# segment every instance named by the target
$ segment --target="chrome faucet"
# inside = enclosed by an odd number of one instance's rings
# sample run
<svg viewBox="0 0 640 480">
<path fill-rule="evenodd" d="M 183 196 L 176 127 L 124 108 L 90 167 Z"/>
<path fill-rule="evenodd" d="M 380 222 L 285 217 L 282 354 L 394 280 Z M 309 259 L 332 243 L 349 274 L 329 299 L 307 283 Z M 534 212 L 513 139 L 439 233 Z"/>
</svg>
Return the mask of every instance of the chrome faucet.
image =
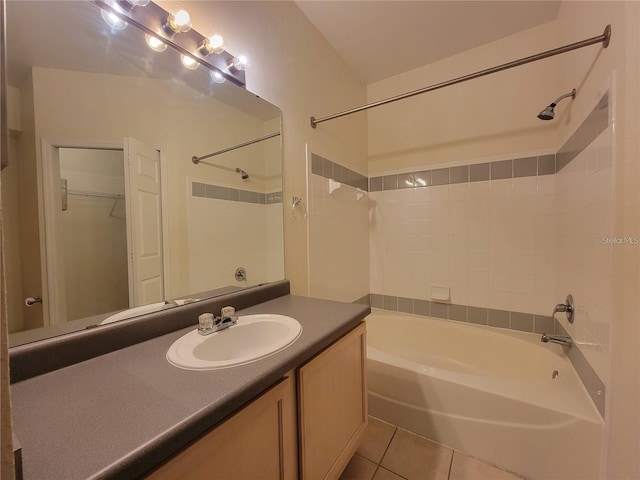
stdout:
<svg viewBox="0 0 640 480">
<path fill-rule="evenodd" d="M 569 348 L 573 345 L 573 341 L 570 336 L 552 335 L 547 335 L 546 333 L 542 333 L 541 342 L 546 343 L 550 342 L 559 344 L 565 347 Z"/>
<path fill-rule="evenodd" d="M 198 333 L 202 335 L 207 335 L 229 328 L 237 323 L 237 316 L 235 316 L 235 308 L 231 307 L 224 307 L 221 312 L 221 316 L 217 317 L 210 313 L 203 313 L 198 318 L 199 322 Z"/>
</svg>

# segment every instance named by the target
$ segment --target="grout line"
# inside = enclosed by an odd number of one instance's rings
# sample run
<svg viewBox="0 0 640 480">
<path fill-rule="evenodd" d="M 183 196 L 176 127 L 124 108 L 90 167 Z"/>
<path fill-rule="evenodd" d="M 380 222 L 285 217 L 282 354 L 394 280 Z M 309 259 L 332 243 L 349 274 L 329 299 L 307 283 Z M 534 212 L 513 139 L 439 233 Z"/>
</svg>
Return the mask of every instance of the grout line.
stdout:
<svg viewBox="0 0 640 480">
<path fill-rule="evenodd" d="M 455 453 L 456 453 L 456 450 L 452 449 L 451 448 L 452 452 L 451 459 L 448 474 L 447 479 L 450 480 L 452 469 L 453 462 Z"/>
</svg>

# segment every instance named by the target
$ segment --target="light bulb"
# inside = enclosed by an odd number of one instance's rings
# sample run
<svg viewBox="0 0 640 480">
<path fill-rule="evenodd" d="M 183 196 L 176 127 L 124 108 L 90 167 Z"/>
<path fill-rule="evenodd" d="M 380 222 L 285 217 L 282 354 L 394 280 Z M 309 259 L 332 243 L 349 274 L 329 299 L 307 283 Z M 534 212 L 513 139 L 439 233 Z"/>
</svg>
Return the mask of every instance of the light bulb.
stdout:
<svg viewBox="0 0 640 480">
<path fill-rule="evenodd" d="M 205 56 L 209 54 L 214 53 L 221 54 L 224 50 L 223 42 L 223 38 L 220 34 L 216 34 L 208 38 L 205 38 L 200 45 L 199 50 L 201 54 Z"/>
<path fill-rule="evenodd" d="M 198 68 L 199 64 L 198 62 L 191 57 L 183 54 L 181 54 L 181 61 L 183 65 L 187 68 L 191 70 L 194 70 Z"/>
<path fill-rule="evenodd" d="M 156 37 L 152 36 L 148 34 L 145 34 L 145 40 L 148 46 L 153 50 L 157 52 L 162 52 L 166 50 L 167 49 L 167 45 L 159 39 Z"/>
<path fill-rule="evenodd" d="M 191 18 L 189 13 L 185 9 L 181 9 L 171 13 L 170 14 L 164 26 L 165 30 L 168 33 L 172 34 L 189 31 L 191 28 Z"/>
<path fill-rule="evenodd" d="M 230 70 L 237 70 L 235 71 L 243 70 L 245 69 L 248 62 L 247 58 L 244 56 L 240 56 L 238 57 L 234 57 L 230 65 L 229 66 Z"/>
<path fill-rule="evenodd" d="M 120 31 L 125 29 L 128 24 L 114 13 L 105 10 L 101 10 L 101 15 L 106 24 L 110 27 L 112 31 Z"/>
<path fill-rule="evenodd" d="M 213 82 L 218 83 L 220 84 L 225 82 L 226 80 L 224 76 L 218 71 L 213 69 L 210 73 L 211 78 Z"/>
</svg>

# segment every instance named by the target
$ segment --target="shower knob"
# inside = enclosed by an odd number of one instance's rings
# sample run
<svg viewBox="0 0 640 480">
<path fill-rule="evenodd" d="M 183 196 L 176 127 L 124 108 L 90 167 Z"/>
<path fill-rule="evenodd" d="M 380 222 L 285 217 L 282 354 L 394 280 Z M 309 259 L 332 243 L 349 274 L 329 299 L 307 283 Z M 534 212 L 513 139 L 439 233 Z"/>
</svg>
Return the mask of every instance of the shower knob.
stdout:
<svg viewBox="0 0 640 480">
<path fill-rule="evenodd" d="M 574 323 L 574 304 L 573 299 L 570 293 L 566 298 L 566 304 L 557 304 L 554 308 L 552 315 L 552 317 L 555 317 L 555 314 L 559 312 L 565 312 L 569 323 Z"/>
</svg>

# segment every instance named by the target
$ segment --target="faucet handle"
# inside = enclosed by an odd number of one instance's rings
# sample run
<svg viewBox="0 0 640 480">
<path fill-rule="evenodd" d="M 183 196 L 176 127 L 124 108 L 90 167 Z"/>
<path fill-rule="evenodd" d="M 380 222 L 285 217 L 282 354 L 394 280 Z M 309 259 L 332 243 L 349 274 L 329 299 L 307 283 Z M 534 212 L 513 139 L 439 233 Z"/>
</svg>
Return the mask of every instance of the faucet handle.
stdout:
<svg viewBox="0 0 640 480">
<path fill-rule="evenodd" d="M 232 306 L 226 306 L 221 309 L 221 315 L 223 318 L 227 318 L 232 317 L 235 313 L 235 308 Z"/>
<path fill-rule="evenodd" d="M 566 304 L 557 304 L 554 308 L 552 315 L 552 317 L 555 317 L 555 314 L 559 312 L 565 312 L 569 323 L 574 323 L 574 304 L 573 299 L 570 293 L 566 298 Z"/>
</svg>

